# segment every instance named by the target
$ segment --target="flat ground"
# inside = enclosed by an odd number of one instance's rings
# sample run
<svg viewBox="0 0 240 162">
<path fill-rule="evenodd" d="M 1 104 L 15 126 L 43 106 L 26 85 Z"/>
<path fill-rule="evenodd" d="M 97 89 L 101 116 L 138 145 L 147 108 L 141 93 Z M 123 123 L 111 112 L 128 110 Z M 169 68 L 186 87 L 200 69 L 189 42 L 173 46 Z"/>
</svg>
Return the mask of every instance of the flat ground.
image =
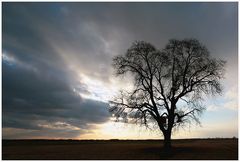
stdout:
<svg viewBox="0 0 240 162">
<path fill-rule="evenodd" d="M 2 160 L 24 160 L 28 159 L 35 160 L 89 160 L 87 159 L 96 160 L 126 160 L 151 160 L 170 159 L 213 160 L 217 160 L 221 159 L 228 160 L 238 160 L 238 139 L 188 139 L 186 140 L 173 140 L 173 148 L 171 152 L 167 152 L 163 150 L 163 141 L 159 140 L 89 140 L 83 140 L 79 141 L 75 140 L 2 140 Z"/>
</svg>

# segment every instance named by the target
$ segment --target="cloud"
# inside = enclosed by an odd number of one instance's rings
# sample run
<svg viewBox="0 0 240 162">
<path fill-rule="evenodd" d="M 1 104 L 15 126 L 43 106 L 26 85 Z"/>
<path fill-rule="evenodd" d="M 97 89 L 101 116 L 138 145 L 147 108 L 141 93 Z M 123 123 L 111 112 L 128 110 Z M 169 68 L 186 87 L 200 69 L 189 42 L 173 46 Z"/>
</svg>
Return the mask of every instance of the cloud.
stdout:
<svg viewBox="0 0 240 162">
<path fill-rule="evenodd" d="M 229 88 L 223 91 L 223 95 L 221 96 L 216 97 L 215 100 L 213 97 L 212 99 L 208 101 L 207 110 L 210 111 L 217 111 L 222 109 L 229 110 L 238 110 L 238 97 L 237 86 L 234 85 Z"/>
<path fill-rule="evenodd" d="M 93 79 L 97 79 L 103 82 L 111 83 L 111 78 L 112 70 L 111 66 L 112 56 L 124 53 L 134 40 L 144 40 L 152 43 L 159 48 L 163 48 L 167 41 L 172 38 L 182 39 L 188 37 L 195 37 L 205 44 L 209 48 L 212 55 L 226 59 L 230 65 L 237 64 L 236 59 L 230 56 L 237 56 L 237 37 L 236 32 L 237 12 L 236 3 L 148 3 L 49 3 L 31 3 L 26 4 L 16 3 L 3 3 L 3 47 L 9 51 L 18 52 L 16 56 L 22 59 L 28 59 L 34 57 L 40 57 L 34 60 L 47 62 L 55 66 L 64 66 L 71 69 L 77 73 L 80 71 Z M 232 73 L 236 74 L 238 72 L 231 67 Z M 35 65 L 40 63 L 33 62 Z M 188 14 L 193 12 L 196 14 Z"/>
<path fill-rule="evenodd" d="M 207 106 L 207 111 L 215 111 L 219 110 L 219 106 L 215 105 L 216 104 L 212 104 Z"/>
<path fill-rule="evenodd" d="M 229 88 L 226 92 L 224 96 L 224 98 L 226 101 L 224 105 L 224 108 L 236 110 L 238 110 L 238 94 L 237 90 L 238 92 L 237 86 L 232 86 L 232 88 Z"/>
<path fill-rule="evenodd" d="M 47 131 L 54 133 L 58 138 L 57 132 L 66 130 L 66 132 L 69 132 L 69 136 L 72 137 L 71 133 L 79 132 L 78 135 L 85 129 L 89 129 L 91 123 L 102 123 L 108 120 L 109 114 L 107 109 L 108 105 L 105 103 L 98 101 L 83 99 L 77 94 L 73 92 L 72 85 L 69 84 L 68 79 L 65 79 L 66 76 L 63 72 L 57 71 L 53 68 L 47 68 L 49 71 L 43 71 L 46 69 L 39 69 L 36 71 L 25 66 L 23 66 L 23 63 L 19 64 L 13 61 L 9 65 L 8 60 L 3 59 L 3 81 L 2 79 L 3 88 L 2 92 L 3 96 L 2 100 L 3 104 L 3 127 L 6 128 L 26 129 L 36 131 L 40 133 Z M 30 132 L 29 137 L 34 136 Z M 81 86 L 80 82 L 77 86 Z"/>
<path fill-rule="evenodd" d="M 61 129 L 55 130 L 57 129 L 52 129 L 34 130 L 30 129 L 14 128 L 3 128 L 3 135 L 2 133 L 3 139 L 66 139 L 75 138 L 79 136 L 79 134 L 84 134 L 88 132 L 84 130 L 75 130 L 69 129 L 65 130 Z"/>
<path fill-rule="evenodd" d="M 76 38 L 74 32 L 68 36 L 68 29 L 64 28 L 64 24 L 61 24 L 62 20 L 55 5 L 49 5 L 41 4 L 37 5 L 31 4 L 26 5 L 19 3 L 15 3 L 11 4 L 5 3 L 3 11 L 4 18 L 3 35 L 3 70 L 2 74 L 3 78 L 3 128 L 19 129 L 18 131 L 32 130 L 28 135 L 28 137 L 34 136 L 42 134 L 47 131 L 57 137 L 61 135 L 62 130 L 54 129 L 53 125 L 60 122 L 64 123 L 71 128 L 78 128 L 81 130 L 67 131 L 70 138 L 72 133 L 78 135 L 91 127 L 91 123 L 99 124 L 108 120 L 109 114 L 107 109 L 108 105 L 103 102 L 88 99 L 84 99 L 72 90 L 75 89 L 82 93 L 90 93 L 87 85 L 81 81 L 81 74 L 85 70 L 76 70 L 78 64 L 82 64 L 87 69 L 91 66 L 88 62 L 92 56 L 89 53 L 95 54 L 95 51 L 87 51 L 101 40 L 94 36 L 84 44 Z M 67 50 L 60 53 L 51 42 L 57 43 L 58 47 L 68 45 Z M 78 60 L 72 64 L 74 68 L 70 68 L 70 62 L 66 61 L 67 56 L 73 60 Z M 73 48 L 73 56 L 67 52 Z M 89 71 L 94 70 L 94 65 Z M 42 12 L 43 7 L 46 12 Z M 53 131 L 61 133 L 59 135 Z M 81 32 L 84 36 L 85 31 Z M 107 72 L 106 67 L 103 71 Z M 79 50 L 82 54 L 77 53 Z"/>
</svg>

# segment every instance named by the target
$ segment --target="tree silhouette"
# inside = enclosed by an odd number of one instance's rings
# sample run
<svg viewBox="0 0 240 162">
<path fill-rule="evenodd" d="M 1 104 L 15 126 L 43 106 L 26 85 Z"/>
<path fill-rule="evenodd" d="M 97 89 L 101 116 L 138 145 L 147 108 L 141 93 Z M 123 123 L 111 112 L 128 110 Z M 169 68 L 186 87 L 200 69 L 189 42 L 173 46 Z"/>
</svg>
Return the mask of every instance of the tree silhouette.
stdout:
<svg viewBox="0 0 240 162">
<path fill-rule="evenodd" d="M 205 108 L 201 105 L 201 101 L 206 94 L 220 94 L 222 90 L 220 80 L 223 76 L 224 72 L 225 61 L 219 59 L 215 59 L 210 56 L 206 47 L 201 44 L 197 39 L 189 39 L 179 40 L 171 39 L 163 50 L 157 50 L 152 44 L 142 41 L 136 41 L 127 51 L 124 55 L 116 56 L 113 60 L 113 65 L 117 76 L 129 73 L 134 77 L 134 87 L 132 91 L 121 92 L 117 98 L 110 102 L 110 112 L 112 112 L 118 120 L 123 120 L 126 122 L 130 122 L 134 121 L 149 126 L 150 123 L 156 123 L 164 136 L 164 148 L 171 148 L 171 136 L 173 128 L 181 126 L 192 121 L 199 123 L 199 116 Z"/>
</svg>

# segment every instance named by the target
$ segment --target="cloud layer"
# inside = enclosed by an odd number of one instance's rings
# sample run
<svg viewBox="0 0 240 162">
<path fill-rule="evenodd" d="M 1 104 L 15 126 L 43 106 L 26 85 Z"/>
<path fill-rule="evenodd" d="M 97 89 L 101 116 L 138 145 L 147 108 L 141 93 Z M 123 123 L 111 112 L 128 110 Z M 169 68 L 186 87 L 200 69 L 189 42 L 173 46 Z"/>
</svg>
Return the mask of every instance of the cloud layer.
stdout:
<svg viewBox="0 0 240 162">
<path fill-rule="evenodd" d="M 24 129 L 49 131 L 51 132 L 45 134 L 46 137 L 50 136 L 62 137 L 61 133 L 65 132 L 63 137 L 67 137 L 67 131 L 70 131 L 68 136 L 72 137 L 72 132 L 76 135 L 91 127 L 91 123 L 102 123 L 108 120 L 109 115 L 107 109 L 107 104 L 102 102 L 91 100 L 81 98 L 78 94 L 74 93 L 67 79 L 65 79 L 66 75 L 55 71 L 53 68 L 48 68 L 47 72 L 39 69 L 36 72 L 33 67 L 29 68 L 22 66 L 16 62 L 6 62 L 3 58 L 3 101 L 3 127 L 10 128 L 19 128 Z"/>
</svg>

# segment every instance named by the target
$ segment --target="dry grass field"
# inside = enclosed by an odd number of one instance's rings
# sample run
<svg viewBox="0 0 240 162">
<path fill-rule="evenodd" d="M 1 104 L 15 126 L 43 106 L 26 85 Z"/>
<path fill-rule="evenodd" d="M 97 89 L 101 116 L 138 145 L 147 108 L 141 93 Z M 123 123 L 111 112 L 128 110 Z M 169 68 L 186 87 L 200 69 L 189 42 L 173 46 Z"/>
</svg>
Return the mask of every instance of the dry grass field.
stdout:
<svg viewBox="0 0 240 162">
<path fill-rule="evenodd" d="M 186 140 L 173 140 L 173 148 L 171 152 L 167 152 L 163 150 L 163 142 L 160 140 L 83 140 L 79 141 L 75 140 L 2 140 L 2 160 L 24 160 L 28 159 L 35 160 L 96 160 L 147 160 L 174 159 L 209 160 L 238 160 L 238 139 L 188 139 Z"/>
</svg>

